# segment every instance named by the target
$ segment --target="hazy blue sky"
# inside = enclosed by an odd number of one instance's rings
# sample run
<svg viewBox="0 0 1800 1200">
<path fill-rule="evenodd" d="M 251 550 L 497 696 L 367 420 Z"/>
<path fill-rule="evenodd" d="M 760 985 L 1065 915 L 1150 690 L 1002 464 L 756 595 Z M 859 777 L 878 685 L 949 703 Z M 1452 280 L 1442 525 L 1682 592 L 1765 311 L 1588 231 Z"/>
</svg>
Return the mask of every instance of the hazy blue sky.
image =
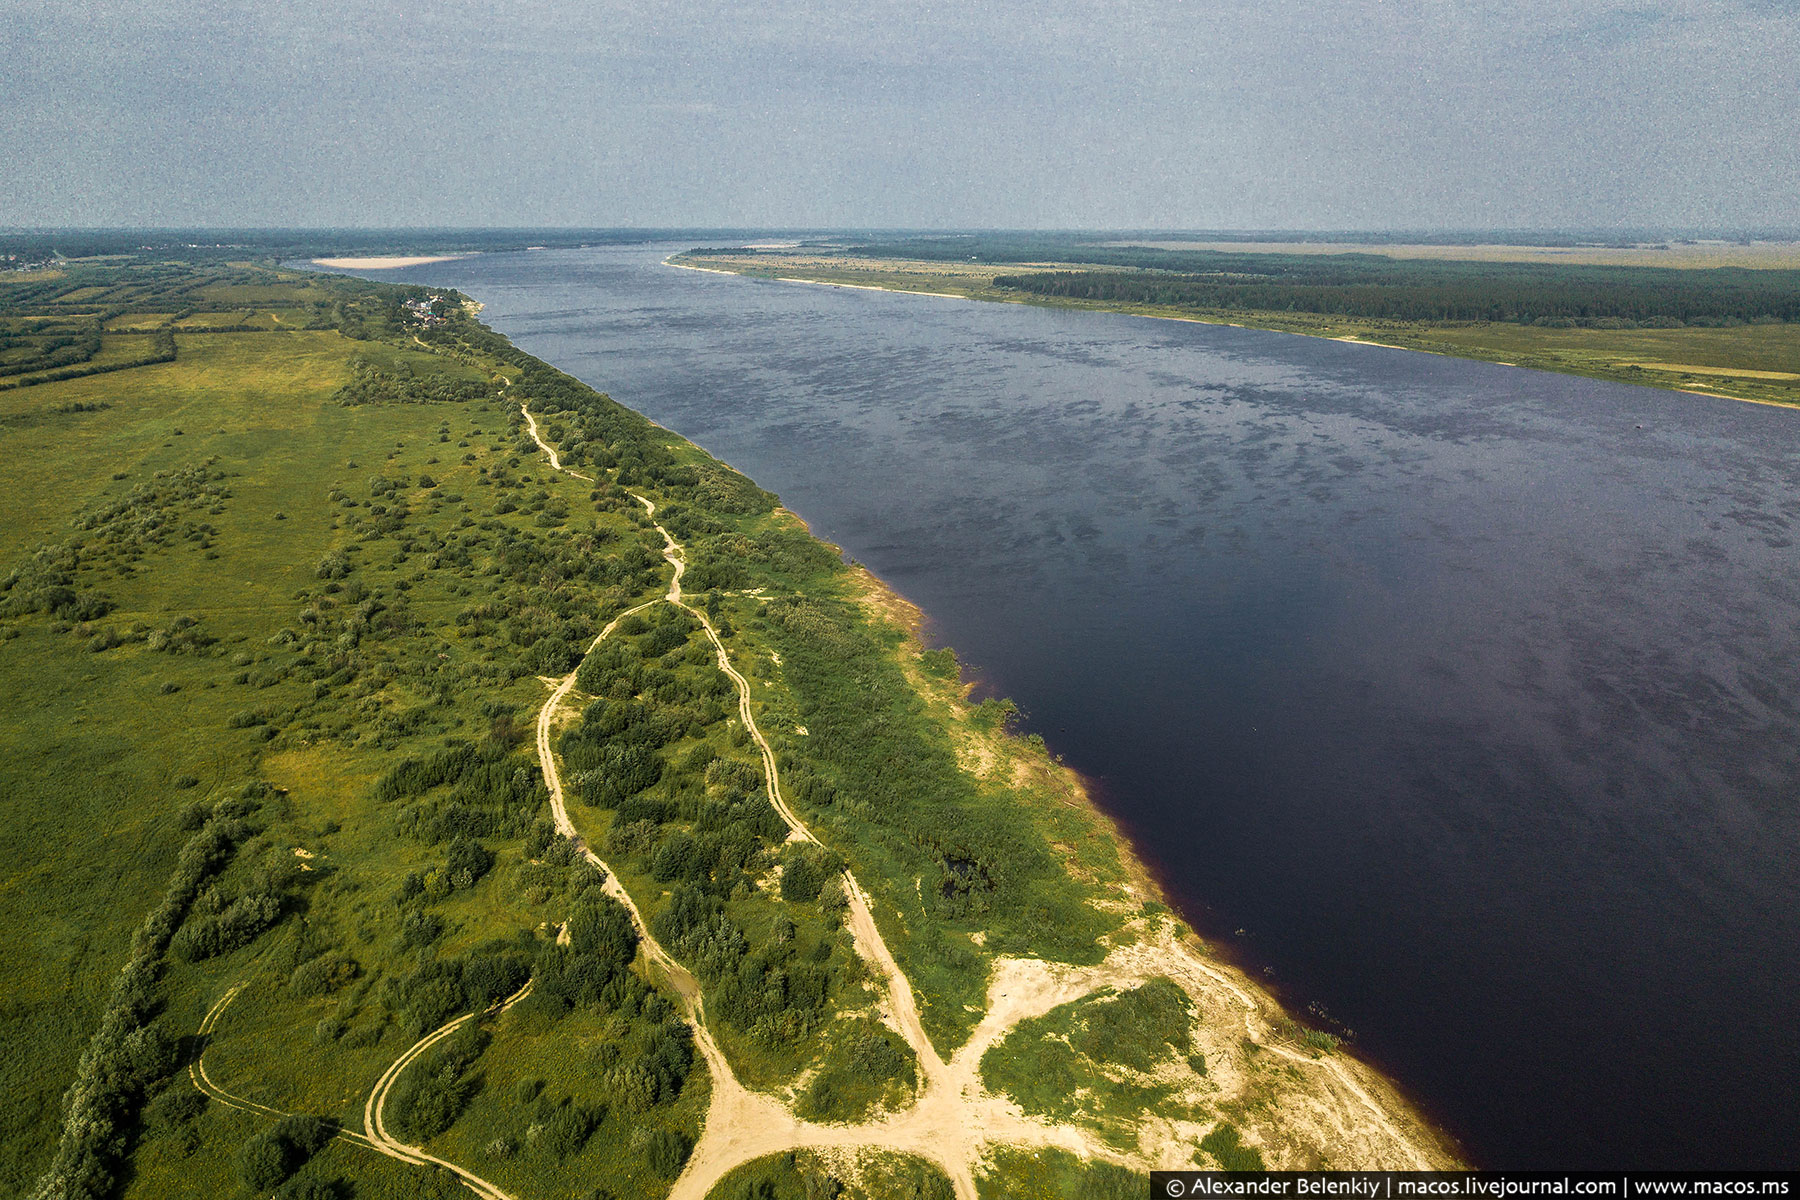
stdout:
<svg viewBox="0 0 1800 1200">
<path fill-rule="evenodd" d="M 1260 228 L 1800 225 L 1800 0 L 1529 0 L 1402 3 L 1376 0 L 957 0 L 677 0 L 444 0 L 254 4 L 191 0 L 0 0 L 0 224 L 747 225 Z"/>
</svg>

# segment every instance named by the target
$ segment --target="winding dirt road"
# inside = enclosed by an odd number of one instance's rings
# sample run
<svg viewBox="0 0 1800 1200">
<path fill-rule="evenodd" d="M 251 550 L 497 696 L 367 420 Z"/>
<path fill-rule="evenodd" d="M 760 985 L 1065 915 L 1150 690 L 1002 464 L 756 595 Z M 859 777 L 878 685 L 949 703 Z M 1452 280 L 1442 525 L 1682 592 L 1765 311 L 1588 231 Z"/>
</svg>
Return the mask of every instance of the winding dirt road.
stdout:
<svg viewBox="0 0 1800 1200">
<path fill-rule="evenodd" d="M 981 1056 L 1021 1022 L 1108 987 L 1123 988 L 1157 977 L 1175 978 L 1198 1002 L 1204 995 L 1241 1008 L 1247 1040 L 1285 1060 L 1326 1072 L 1342 1107 L 1362 1111 L 1375 1134 L 1363 1143 L 1381 1161 L 1423 1168 L 1436 1165 L 1359 1081 L 1358 1069 L 1334 1058 L 1314 1058 L 1271 1040 L 1263 1006 L 1251 993 L 1173 936 L 1150 937 L 1116 949 L 1098 966 L 1079 968 L 1032 959 L 994 959 L 983 1020 L 946 1062 L 924 1032 L 912 989 L 881 934 L 866 893 L 851 871 L 842 874 L 854 946 L 880 984 L 886 1020 L 915 1052 L 921 1077 L 916 1099 L 906 1108 L 858 1125 L 825 1125 L 800 1120 L 776 1099 L 743 1086 L 708 1027 L 699 981 L 657 941 L 631 895 L 582 838 L 569 814 L 552 738 L 557 716 L 577 684 L 578 668 L 558 681 L 538 714 L 535 743 L 557 830 L 604 874 L 603 889 L 627 910 L 648 963 L 676 993 L 711 1077 L 712 1090 L 702 1132 L 669 1200 L 703 1200 L 728 1170 L 759 1157 L 794 1149 L 881 1149 L 922 1157 L 945 1171 L 959 1200 L 977 1200 L 974 1171 L 994 1146 L 1058 1147 L 1084 1158 L 1108 1160 L 1138 1169 L 1184 1165 L 1200 1130 L 1169 1125 L 1170 1154 L 1121 1154 L 1088 1129 L 1028 1117 L 1013 1101 L 985 1091 L 979 1073 Z M 655 502 L 635 493 L 662 540 L 673 574 L 666 594 L 615 615 L 586 648 L 591 655 L 628 616 L 665 602 L 696 618 L 715 650 L 718 666 L 737 690 L 739 716 L 763 758 L 768 799 L 789 829 L 788 840 L 822 844 L 786 802 L 774 752 L 755 721 L 750 683 L 733 665 L 725 645 L 706 613 L 684 601 L 681 585 L 687 564 L 680 546 L 655 518 Z M 493 1183 L 391 1135 L 384 1122 L 384 1107 L 406 1068 L 478 1015 L 459 1016 L 417 1041 L 382 1074 L 365 1102 L 363 1132 L 342 1129 L 338 1137 L 402 1161 L 447 1169 L 484 1200 L 514 1200 Z M 227 1092 L 207 1075 L 203 1052 L 188 1068 L 195 1087 L 226 1106 L 278 1119 L 289 1114 Z M 519 405 L 530 433 L 553 469 L 590 483 L 594 478 L 565 467 L 523 401 Z M 199 1033 L 209 1037 L 242 983 L 228 990 L 203 1019 Z M 530 992 L 531 983 L 488 1012 L 504 1012 Z"/>
<path fill-rule="evenodd" d="M 471 1012 L 453 1020 L 416 1043 L 384 1072 L 365 1105 L 364 1133 L 341 1127 L 335 1136 L 347 1142 L 411 1164 L 444 1168 L 454 1173 L 465 1186 L 485 1200 L 515 1200 L 512 1196 L 492 1183 L 451 1162 L 401 1142 L 389 1135 L 383 1122 L 383 1109 L 392 1088 L 408 1065 L 433 1046 L 476 1017 Z M 207 1013 L 199 1028 L 203 1048 L 189 1068 L 189 1075 L 196 1088 L 217 1102 L 236 1110 L 276 1119 L 296 1115 L 231 1093 L 217 1084 L 205 1070 L 204 1047 L 225 1011 L 246 985 L 241 982 L 229 988 Z M 528 981 L 517 993 L 487 1010 L 486 1015 L 502 1013 L 529 994 L 532 984 Z"/>
<path fill-rule="evenodd" d="M 475 1019 L 478 1014 L 468 1013 L 454 1019 L 419 1040 L 388 1068 L 378 1081 L 365 1104 L 364 1117 L 364 1136 L 372 1147 L 389 1156 L 420 1165 L 433 1165 L 453 1171 L 469 1189 L 488 1200 L 514 1200 L 511 1196 L 493 1184 L 449 1161 L 430 1154 L 418 1147 L 403 1143 L 389 1133 L 384 1122 L 384 1109 L 393 1089 L 406 1069 L 426 1052 Z M 527 997 L 533 984 L 529 981 L 510 997 L 492 1006 L 481 1015 L 499 1015 Z"/>
<path fill-rule="evenodd" d="M 1116 953 L 1098 967 L 1078 971 L 1032 960 L 997 959 L 986 1016 L 969 1041 L 945 1063 L 923 1030 L 914 995 L 875 922 L 867 894 L 849 870 L 843 874 L 854 946 L 882 983 L 888 1020 L 915 1052 L 922 1078 L 916 1101 L 908 1108 L 859 1125 L 822 1125 L 800 1120 L 773 1098 L 742 1086 L 708 1029 L 698 982 L 659 944 L 613 872 L 583 843 L 568 813 L 550 736 L 557 712 L 574 687 L 577 671 L 560 680 L 538 716 L 537 746 L 559 832 L 575 841 L 587 858 L 607 872 L 607 890 L 629 910 L 648 958 L 670 978 L 681 998 L 715 1085 L 701 1136 L 669 1200 L 701 1200 L 729 1170 L 755 1158 L 797 1148 L 880 1148 L 924 1157 L 946 1171 L 960 1200 L 977 1200 L 973 1170 L 992 1145 L 1057 1146 L 1086 1158 L 1102 1158 L 1141 1168 L 1157 1164 L 1118 1154 L 1085 1128 L 1047 1123 L 1026 1116 L 1011 1100 L 986 1093 L 978 1076 L 981 1056 L 1019 1022 L 1107 986 L 1128 986 L 1169 972 L 1170 957 L 1185 959 L 1190 974 L 1225 987 L 1248 1008 L 1246 1027 L 1254 1035 L 1257 1005 L 1250 996 L 1174 942 L 1149 961 L 1127 964 Z M 683 600 L 684 554 L 667 529 L 655 521 L 655 502 L 636 494 L 664 542 L 664 556 L 674 571 L 664 600 L 696 618 L 716 651 L 718 665 L 737 690 L 740 718 L 763 758 L 768 798 L 789 828 L 789 840 L 820 843 L 785 800 L 775 755 L 755 720 L 749 682 L 732 664 L 726 647 L 707 614 Z M 1332 1069 L 1417 1166 L 1427 1162 L 1341 1066 L 1270 1046 L 1294 1061 Z M 555 469 L 587 479 L 562 465 L 524 402 L 519 407 L 533 439 Z M 615 617 L 588 646 L 589 654 L 614 632 L 624 617 L 657 602 L 648 602 Z M 1038 976 L 1059 980 L 1059 986 L 1021 986 Z"/>
</svg>

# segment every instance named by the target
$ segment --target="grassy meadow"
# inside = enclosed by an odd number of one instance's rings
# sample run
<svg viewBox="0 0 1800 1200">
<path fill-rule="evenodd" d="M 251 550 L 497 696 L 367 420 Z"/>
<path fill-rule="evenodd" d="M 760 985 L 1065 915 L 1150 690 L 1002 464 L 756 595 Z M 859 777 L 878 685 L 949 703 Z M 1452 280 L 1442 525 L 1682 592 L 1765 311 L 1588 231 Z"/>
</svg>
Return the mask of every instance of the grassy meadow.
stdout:
<svg viewBox="0 0 1800 1200">
<path fill-rule="evenodd" d="M 865 604 L 868 581 L 729 467 L 506 344 L 452 301 L 427 325 L 400 306 L 422 292 L 262 268 L 131 261 L 0 282 L 0 325 L 18 370 L 0 380 L 0 680 L 10 715 L 0 732 L 6 819 L 0 827 L 0 1042 L 0 1192 L 49 1196 L 443 1196 L 463 1194 L 455 1179 L 329 1135 L 361 1128 L 370 1088 L 416 1039 L 464 1013 L 479 1014 L 400 1075 L 385 1111 L 399 1134 L 521 1196 L 661 1198 L 699 1135 L 710 1086 L 685 1024 L 600 877 L 554 829 L 529 733 L 552 682 L 581 667 L 555 736 L 577 828 L 614 868 L 656 934 L 702 981 L 709 1018 L 736 1073 L 816 1121 L 855 1121 L 908 1104 L 919 1079 L 910 1049 L 876 1018 L 876 993 L 845 929 L 841 867 L 854 867 L 945 1053 L 980 1019 L 990 959 L 1001 952 L 1093 963 L 1124 918 L 1112 897 L 1127 875 L 1100 817 L 1073 803 L 1041 747 L 1006 738 L 999 705 L 968 725 L 953 656 L 920 654 Z M 719 627 L 779 761 L 786 793 L 826 847 L 787 846 L 731 688 L 693 618 L 665 604 L 626 619 L 595 653 L 587 647 L 609 620 L 667 589 L 662 544 L 634 492 L 687 548 L 687 596 Z M 723 1197 L 942 1195 L 943 1177 L 906 1161 L 861 1168 L 828 1186 L 788 1161 L 720 1184 Z M 197 1093 L 188 1074 L 200 1062 L 215 1085 L 241 1101 L 317 1120 L 281 1123 Z M 552 471 L 523 431 L 521 399 L 573 467 L 592 480 Z M 48 325 L 98 340 L 86 359 L 57 363 Z"/>
</svg>

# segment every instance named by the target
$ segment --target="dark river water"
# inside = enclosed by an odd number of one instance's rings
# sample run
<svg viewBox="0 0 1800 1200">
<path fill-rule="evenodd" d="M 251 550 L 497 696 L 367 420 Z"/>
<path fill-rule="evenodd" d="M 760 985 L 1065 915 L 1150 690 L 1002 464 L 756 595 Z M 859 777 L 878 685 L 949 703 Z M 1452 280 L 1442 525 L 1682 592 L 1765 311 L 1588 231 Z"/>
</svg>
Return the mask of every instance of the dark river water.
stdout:
<svg viewBox="0 0 1800 1200">
<path fill-rule="evenodd" d="M 1484 1166 L 1796 1165 L 1800 1156 L 1800 558 L 1800 413 L 1419 354 L 1225 327 L 760 281 L 661 267 L 670 245 L 490 256 L 380 275 L 464 289 L 515 342 L 733 462 L 930 614 L 935 634 L 1028 713 L 1027 725 L 1090 779 L 1189 917 L 1298 1008 L 1319 1004 Z"/>
</svg>

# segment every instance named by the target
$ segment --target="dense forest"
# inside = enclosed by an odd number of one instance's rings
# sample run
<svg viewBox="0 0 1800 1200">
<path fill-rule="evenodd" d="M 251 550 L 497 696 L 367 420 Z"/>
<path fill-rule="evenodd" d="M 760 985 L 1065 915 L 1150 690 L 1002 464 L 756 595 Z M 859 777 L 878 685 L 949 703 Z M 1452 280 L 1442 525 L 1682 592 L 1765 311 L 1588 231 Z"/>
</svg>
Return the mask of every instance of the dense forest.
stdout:
<svg viewBox="0 0 1800 1200">
<path fill-rule="evenodd" d="M 1480 272 L 1417 270 L 1408 282 L 1356 280 L 1360 266 L 1334 263 L 1300 278 L 1221 271 L 1206 274 L 1112 271 L 1055 272 L 995 278 L 996 286 L 1046 296 L 1197 308 L 1305 312 L 1393 320 L 1510 322 L 1560 327 L 1595 325 L 1614 328 L 1646 328 L 1792 322 L 1800 319 L 1800 272 L 1760 270 L 1665 271 L 1643 268 L 1540 268 L 1535 264 L 1482 264 Z M 1431 268 L 1474 264 L 1430 264 Z"/>
</svg>

